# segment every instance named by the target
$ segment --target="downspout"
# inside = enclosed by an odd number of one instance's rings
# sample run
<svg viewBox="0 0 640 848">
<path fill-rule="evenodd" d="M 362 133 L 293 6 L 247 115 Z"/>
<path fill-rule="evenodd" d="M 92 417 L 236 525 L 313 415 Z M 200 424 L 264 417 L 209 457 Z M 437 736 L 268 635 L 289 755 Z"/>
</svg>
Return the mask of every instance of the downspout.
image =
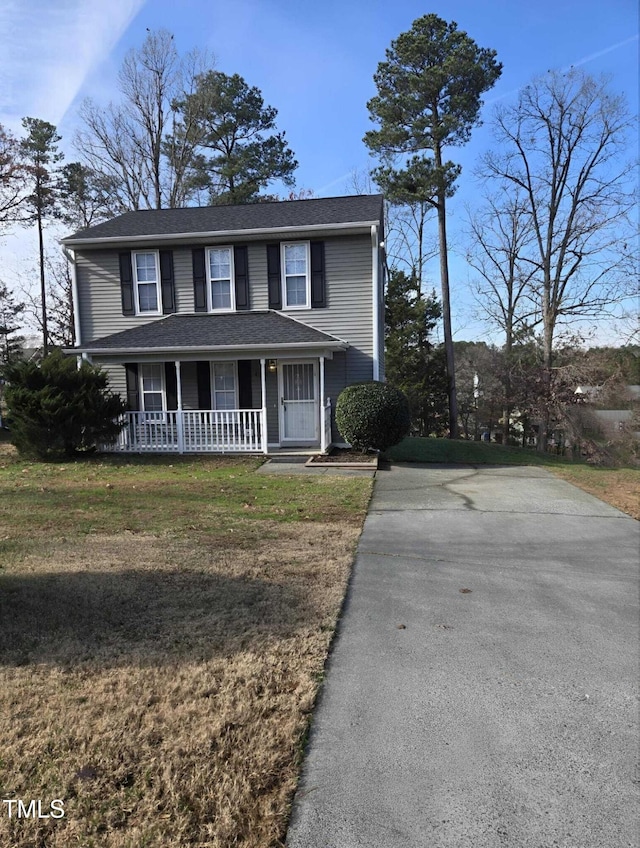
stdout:
<svg viewBox="0 0 640 848">
<path fill-rule="evenodd" d="M 373 350 L 372 363 L 373 367 L 372 378 L 375 381 L 379 380 L 380 372 L 379 350 L 380 338 L 379 312 L 380 304 L 379 290 L 380 276 L 378 225 L 371 225 L 371 231 L 372 253 L 372 320 L 373 324 L 372 329 Z"/>
<path fill-rule="evenodd" d="M 80 328 L 80 317 L 78 293 L 75 256 L 75 252 L 63 246 L 63 252 L 66 259 L 70 262 L 71 266 L 72 294 L 72 301 L 74 316 L 74 323 L 75 343 L 76 347 L 81 345 L 82 342 Z"/>
</svg>

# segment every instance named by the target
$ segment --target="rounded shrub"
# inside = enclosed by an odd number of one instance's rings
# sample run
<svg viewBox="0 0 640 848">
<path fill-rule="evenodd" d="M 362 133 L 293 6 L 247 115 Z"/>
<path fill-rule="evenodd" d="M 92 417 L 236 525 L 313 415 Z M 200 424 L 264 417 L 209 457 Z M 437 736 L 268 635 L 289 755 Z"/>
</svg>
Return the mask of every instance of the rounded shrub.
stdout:
<svg viewBox="0 0 640 848">
<path fill-rule="evenodd" d="M 384 383 L 378 382 L 370 382 L 346 387 L 339 396 L 336 405 L 336 424 L 345 440 L 356 449 L 364 451 L 371 449 L 383 451 L 399 442 L 408 434 L 410 426 L 410 415 L 408 401 L 403 392 Z"/>
</svg>

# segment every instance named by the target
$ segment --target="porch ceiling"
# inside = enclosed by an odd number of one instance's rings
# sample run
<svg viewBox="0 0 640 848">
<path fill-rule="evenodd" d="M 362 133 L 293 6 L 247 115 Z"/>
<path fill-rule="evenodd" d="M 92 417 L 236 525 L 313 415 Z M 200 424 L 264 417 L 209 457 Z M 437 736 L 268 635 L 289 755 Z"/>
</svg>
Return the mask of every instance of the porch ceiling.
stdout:
<svg viewBox="0 0 640 848">
<path fill-rule="evenodd" d="M 164 318 L 97 339 L 87 344 L 66 350 L 67 353 L 81 353 L 111 355 L 138 353 L 143 354 L 180 353 L 244 351 L 256 353 L 284 350 L 295 352 L 345 350 L 349 343 L 299 321 L 274 311 L 211 314 L 168 315 Z"/>
</svg>

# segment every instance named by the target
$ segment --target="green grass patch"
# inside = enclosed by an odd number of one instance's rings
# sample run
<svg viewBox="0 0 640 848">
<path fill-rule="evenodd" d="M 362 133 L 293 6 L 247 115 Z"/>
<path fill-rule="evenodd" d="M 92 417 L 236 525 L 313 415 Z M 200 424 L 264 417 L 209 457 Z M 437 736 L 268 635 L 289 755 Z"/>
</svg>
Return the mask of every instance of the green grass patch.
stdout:
<svg viewBox="0 0 640 848">
<path fill-rule="evenodd" d="M 368 501 L 370 488 L 356 478 L 328 477 L 283 477 L 254 474 L 262 460 L 253 458 L 145 458 L 120 460 L 97 458 L 67 463 L 33 463 L 11 458 L 0 465 L 0 524 L 9 529 L 3 540 L 7 545 L 12 539 L 73 534 L 133 532 L 176 533 L 202 532 L 223 534 L 239 523 L 254 520 L 269 520 L 281 522 L 345 520 L 359 522 Z"/>
</svg>

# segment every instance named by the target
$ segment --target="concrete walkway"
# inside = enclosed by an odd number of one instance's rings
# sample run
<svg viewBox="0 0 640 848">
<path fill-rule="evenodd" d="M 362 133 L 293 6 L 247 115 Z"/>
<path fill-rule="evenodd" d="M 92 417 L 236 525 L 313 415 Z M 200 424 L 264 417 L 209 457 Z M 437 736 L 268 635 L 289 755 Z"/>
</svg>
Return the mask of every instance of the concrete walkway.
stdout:
<svg viewBox="0 0 640 848">
<path fill-rule="evenodd" d="M 276 456 L 269 459 L 256 470 L 258 474 L 273 474 L 283 476 L 296 475 L 317 476 L 328 475 L 354 477 L 375 477 L 376 469 L 321 466 L 320 467 L 306 466 L 309 456 Z"/>
<path fill-rule="evenodd" d="M 377 473 L 374 496 L 359 547 L 351 585 L 314 724 L 286 844 L 291 848 L 635 848 L 640 844 L 637 683 L 640 639 L 638 611 L 639 523 L 540 468 L 395 466 Z"/>
</svg>

